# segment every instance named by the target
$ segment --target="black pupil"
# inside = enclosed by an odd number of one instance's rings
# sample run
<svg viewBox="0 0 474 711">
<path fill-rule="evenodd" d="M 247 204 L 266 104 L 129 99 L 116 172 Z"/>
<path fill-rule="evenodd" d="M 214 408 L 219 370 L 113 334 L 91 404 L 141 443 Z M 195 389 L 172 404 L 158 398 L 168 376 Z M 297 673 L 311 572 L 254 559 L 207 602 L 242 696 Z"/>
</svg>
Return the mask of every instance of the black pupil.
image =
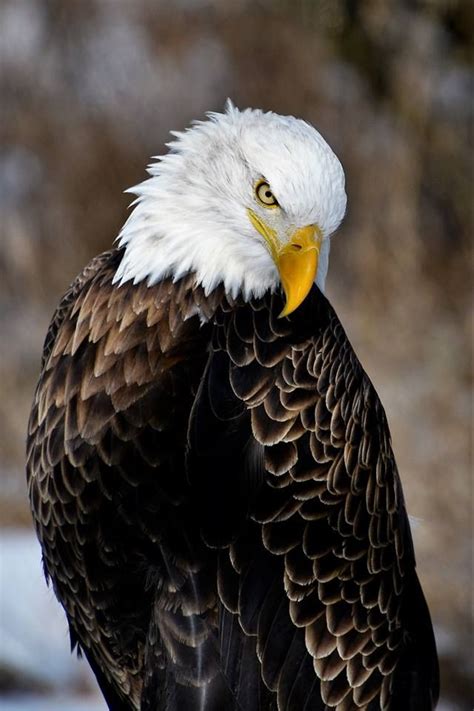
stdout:
<svg viewBox="0 0 474 711">
<path fill-rule="evenodd" d="M 265 196 L 269 199 L 273 198 L 272 197 L 272 194 L 269 189 L 265 192 Z"/>
</svg>

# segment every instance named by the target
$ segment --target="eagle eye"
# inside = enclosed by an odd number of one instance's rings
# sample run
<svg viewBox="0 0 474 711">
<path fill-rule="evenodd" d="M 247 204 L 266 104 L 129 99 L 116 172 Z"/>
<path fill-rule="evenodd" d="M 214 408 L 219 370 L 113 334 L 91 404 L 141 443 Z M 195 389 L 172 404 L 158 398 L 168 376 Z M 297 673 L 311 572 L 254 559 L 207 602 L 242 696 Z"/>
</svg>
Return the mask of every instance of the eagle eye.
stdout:
<svg viewBox="0 0 474 711">
<path fill-rule="evenodd" d="M 258 200 L 264 207 L 273 207 L 278 206 L 278 202 L 275 197 L 270 187 L 269 183 L 264 180 L 259 180 L 255 187 L 255 193 Z"/>
</svg>

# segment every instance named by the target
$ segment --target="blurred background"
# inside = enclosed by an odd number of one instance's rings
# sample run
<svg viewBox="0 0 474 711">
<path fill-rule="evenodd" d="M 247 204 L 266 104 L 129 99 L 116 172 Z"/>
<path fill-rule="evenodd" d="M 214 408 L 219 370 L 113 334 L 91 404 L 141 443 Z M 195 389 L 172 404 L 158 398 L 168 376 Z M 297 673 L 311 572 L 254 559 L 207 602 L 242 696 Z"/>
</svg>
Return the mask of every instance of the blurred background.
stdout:
<svg viewBox="0 0 474 711">
<path fill-rule="evenodd" d="M 442 665 L 443 711 L 472 708 L 471 594 L 472 590 L 472 497 L 469 455 L 471 412 L 470 304 L 473 171 L 471 144 L 473 101 L 472 47 L 474 8 L 472 1 L 306 0 L 1 0 L 0 7 L 0 241 L 1 348 L 0 381 L 1 494 L 0 708 L 27 711 L 57 708 L 66 711 L 106 708 L 96 695 L 85 665 L 69 656 L 64 616 L 42 580 L 39 549 L 32 531 L 24 480 L 25 430 L 47 324 L 62 292 L 90 258 L 111 245 L 126 217 L 129 200 L 122 190 L 142 180 L 149 157 L 164 152 L 170 129 L 181 129 L 209 110 L 221 110 L 227 95 L 240 107 L 252 106 L 300 116 L 315 124 L 341 159 L 346 171 L 349 206 L 345 223 L 333 241 L 327 292 L 386 408 L 410 514 L 415 517 L 414 535 L 420 576 L 432 613 Z"/>
</svg>

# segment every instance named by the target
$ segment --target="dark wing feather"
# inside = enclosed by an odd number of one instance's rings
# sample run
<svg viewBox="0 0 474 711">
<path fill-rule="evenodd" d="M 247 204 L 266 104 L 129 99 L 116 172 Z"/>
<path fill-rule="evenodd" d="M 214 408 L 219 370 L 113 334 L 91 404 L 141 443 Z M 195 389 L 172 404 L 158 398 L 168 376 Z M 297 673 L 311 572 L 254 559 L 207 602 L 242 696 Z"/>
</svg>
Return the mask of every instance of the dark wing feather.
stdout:
<svg viewBox="0 0 474 711">
<path fill-rule="evenodd" d="M 433 709 L 438 695 L 437 659 L 430 619 L 417 578 L 409 526 L 384 411 L 375 391 L 361 367 L 334 312 L 317 288 L 290 319 L 275 319 L 282 307 L 279 296 L 271 296 L 249 305 L 239 304 L 217 315 L 210 361 L 192 413 L 189 462 L 191 477 L 199 477 L 206 528 L 214 528 L 209 542 L 221 548 L 217 588 L 226 611 L 221 626 L 221 646 L 225 651 L 226 672 L 239 698 L 243 664 L 248 678 L 253 678 L 255 664 L 260 664 L 264 685 L 277 698 L 279 711 L 310 709 Z M 255 654 L 242 658 L 241 649 L 246 636 L 255 640 Z M 258 684 L 246 709 L 258 709 Z M 240 636 L 226 617 L 234 614 L 239 618 Z"/>
<path fill-rule="evenodd" d="M 70 288 L 56 312 L 46 339 L 42 368 L 29 423 L 27 472 L 30 500 L 43 553 L 44 567 L 68 616 L 72 642 L 84 651 L 111 708 L 198 708 L 205 696 L 208 709 L 233 708 L 234 700 L 219 667 L 215 581 L 215 554 L 201 543 L 196 510 L 191 499 L 184 466 L 184 454 L 189 413 L 206 360 L 209 329 L 201 327 L 192 295 L 204 299 L 189 277 L 176 285 L 167 280 L 155 287 L 127 284 L 120 287 L 111 284 L 123 252 L 116 250 L 96 258 Z M 204 303 L 208 313 L 215 309 L 218 293 Z"/>
<path fill-rule="evenodd" d="M 42 369 L 29 424 L 27 471 L 30 498 L 47 573 L 68 616 L 72 641 L 85 651 L 111 708 L 272 711 L 432 708 L 437 696 L 437 665 L 430 620 L 416 576 L 409 528 L 383 410 L 332 309 L 316 289 L 291 319 L 277 319 L 282 304 L 276 295 L 246 305 L 225 298 L 221 289 L 206 297 L 189 276 L 175 284 L 111 286 L 122 253 L 117 249 L 94 260 L 72 286 L 58 308 L 46 339 Z"/>
</svg>

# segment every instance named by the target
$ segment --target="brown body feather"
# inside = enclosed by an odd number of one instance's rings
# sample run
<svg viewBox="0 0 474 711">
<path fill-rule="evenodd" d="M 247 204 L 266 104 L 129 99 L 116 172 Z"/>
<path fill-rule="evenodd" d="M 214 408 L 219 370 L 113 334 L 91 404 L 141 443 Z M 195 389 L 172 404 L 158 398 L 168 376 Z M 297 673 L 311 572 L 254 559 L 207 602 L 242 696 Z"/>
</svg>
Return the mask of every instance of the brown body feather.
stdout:
<svg viewBox="0 0 474 711">
<path fill-rule="evenodd" d="M 175 283 L 111 285 L 122 254 L 117 249 L 93 260 L 62 300 L 46 338 L 42 370 L 29 423 L 27 468 L 30 499 L 47 573 L 68 616 L 72 639 L 86 653 L 111 708 L 300 711 L 304 709 L 432 709 L 437 699 L 437 662 L 429 616 L 416 576 L 410 532 L 384 411 L 332 308 L 315 287 L 302 307 L 288 319 L 276 319 L 282 304 L 277 294 L 247 304 L 228 299 L 220 288 L 206 297 L 190 276 Z"/>
</svg>

